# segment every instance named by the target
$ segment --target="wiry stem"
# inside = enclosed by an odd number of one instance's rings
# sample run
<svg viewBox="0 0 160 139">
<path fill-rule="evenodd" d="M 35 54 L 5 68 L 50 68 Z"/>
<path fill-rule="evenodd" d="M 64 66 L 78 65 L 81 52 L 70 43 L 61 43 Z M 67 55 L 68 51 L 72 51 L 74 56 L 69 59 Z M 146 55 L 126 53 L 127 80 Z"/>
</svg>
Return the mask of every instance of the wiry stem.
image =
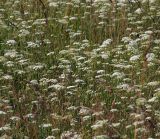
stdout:
<svg viewBox="0 0 160 139">
<path fill-rule="evenodd" d="M 48 25 L 48 14 L 47 9 L 43 1 L 41 0 L 38 1 L 40 2 L 42 6 L 43 12 L 45 19 L 46 25 Z"/>
</svg>

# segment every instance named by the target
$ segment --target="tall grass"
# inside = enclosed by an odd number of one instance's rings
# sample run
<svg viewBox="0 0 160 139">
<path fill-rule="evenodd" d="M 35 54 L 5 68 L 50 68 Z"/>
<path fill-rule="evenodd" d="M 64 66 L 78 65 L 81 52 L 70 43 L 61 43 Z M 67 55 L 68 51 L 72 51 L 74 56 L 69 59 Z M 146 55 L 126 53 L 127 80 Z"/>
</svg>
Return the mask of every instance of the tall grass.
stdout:
<svg viewBox="0 0 160 139">
<path fill-rule="evenodd" d="M 22 139 L 93 139 L 156 139 L 160 138 L 160 111 L 159 107 L 160 97 L 160 15 L 160 4 L 159 0 L 117 0 L 112 1 L 108 0 L 1 0 L 0 3 L 0 134 L 1 138 Z"/>
</svg>

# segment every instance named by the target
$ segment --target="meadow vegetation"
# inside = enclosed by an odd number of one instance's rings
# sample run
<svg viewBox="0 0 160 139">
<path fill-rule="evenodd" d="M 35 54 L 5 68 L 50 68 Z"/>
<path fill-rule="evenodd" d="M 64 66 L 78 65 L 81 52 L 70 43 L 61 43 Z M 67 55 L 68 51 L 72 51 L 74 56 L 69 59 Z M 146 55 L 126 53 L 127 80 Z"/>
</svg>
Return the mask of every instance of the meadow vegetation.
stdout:
<svg viewBox="0 0 160 139">
<path fill-rule="evenodd" d="M 0 139 L 160 139 L 160 0 L 0 0 Z"/>
</svg>

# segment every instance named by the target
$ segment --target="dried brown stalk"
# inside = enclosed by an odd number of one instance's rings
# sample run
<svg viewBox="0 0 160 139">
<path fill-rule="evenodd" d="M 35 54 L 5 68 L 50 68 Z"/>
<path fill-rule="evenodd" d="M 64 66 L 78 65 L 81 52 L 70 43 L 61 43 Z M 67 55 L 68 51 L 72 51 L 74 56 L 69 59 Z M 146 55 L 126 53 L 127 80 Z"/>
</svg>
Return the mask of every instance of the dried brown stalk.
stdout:
<svg viewBox="0 0 160 139">
<path fill-rule="evenodd" d="M 42 6 L 43 12 L 45 19 L 46 25 L 48 25 L 48 12 L 47 8 L 42 0 L 39 0 L 39 2 L 40 2 Z"/>
</svg>

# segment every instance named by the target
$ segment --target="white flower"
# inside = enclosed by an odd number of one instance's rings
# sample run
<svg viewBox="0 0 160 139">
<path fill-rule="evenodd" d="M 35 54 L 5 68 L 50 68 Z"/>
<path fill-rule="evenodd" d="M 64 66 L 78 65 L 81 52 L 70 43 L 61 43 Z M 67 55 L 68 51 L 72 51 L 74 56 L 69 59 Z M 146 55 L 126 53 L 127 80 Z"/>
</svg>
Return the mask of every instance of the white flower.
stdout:
<svg viewBox="0 0 160 139">
<path fill-rule="evenodd" d="M 49 136 L 45 139 L 57 139 L 53 136 Z"/>
<path fill-rule="evenodd" d="M 147 101 L 149 102 L 158 102 L 157 97 L 152 97 L 152 98 Z"/>
<path fill-rule="evenodd" d="M 98 69 L 97 74 L 104 74 L 105 72 L 105 70 L 99 70 Z"/>
<path fill-rule="evenodd" d="M 46 56 L 54 55 L 54 52 L 50 52 L 46 54 L 48 55 Z"/>
<path fill-rule="evenodd" d="M 148 34 L 141 34 L 140 36 L 141 40 L 148 40 L 150 37 L 150 35 Z"/>
<path fill-rule="evenodd" d="M 68 24 L 67 20 L 65 19 L 59 19 L 58 22 L 62 24 Z"/>
<path fill-rule="evenodd" d="M 119 4 L 120 3 L 125 3 L 127 1 L 125 0 L 117 0 Z"/>
<path fill-rule="evenodd" d="M 54 84 L 56 85 L 52 85 L 47 88 L 49 89 L 54 88 L 54 89 L 59 91 L 65 89 L 65 86 L 58 84 Z"/>
<path fill-rule="evenodd" d="M 28 114 L 23 117 L 30 118 L 34 118 L 34 115 L 31 113 Z"/>
<path fill-rule="evenodd" d="M 143 125 L 144 123 L 144 121 L 135 121 L 133 124 L 134 126 Z"/>
<path fill-rule="evenodd" d="M 14 78 L 10 75 L 5 75 L 1 77 L 4 79 L 7 80 L 12 80 Z"/>
<path fill-rule="evenodd" d="M 113 112 L 118 112 L 118 109 L 111 109 L 110 112 L 115 113 Z"/>
<path fill-rule="evenodd" d="M 84 83 L 84 81 L 80 79 L 76 79 L 75 82 L 76 83 Z"/>
<path fill-rule="evenodd" d="M 137 44 L 137 40 L 130 40 L 128 46 L 130 47 L 136 47 L 138 43 Z M 132 48 L 132 49 L 133 49 L 134 48 Z"/>
<path fill-rule="evenodd" d="M 124 73 L 118 71 L 114 71 L 114 73 L 110 76 L 112 77 L 116 77 L 118 79 L 122 78 L 123 76 L 124 78 Z"/>
<path fill-rule="evenodd" d="M 148 34 L 149 35 L 153 34 L 153 31 L 149 30 L 144 32 L 146 33 L 144 34 Z"/>
<path fill-rule="evenodd" d="M 108 0 L 94 0 L 95 4 L 97 2 L 108 2 Z"/>
<path fill-rule="evenodd" d="M 150 4 L 155 3 L 156 0 L 142 0 L 142 3 L 146 3 L 149 2 Z"/>
<path fill-rule="evenodd" d="M 78 108 L 74 106 L 71 106 L 66 109 L 71 110 L 76 110 Z"/>
<path fill-rule="evenodd" d="M 2 111 L 0 111 L 0 115 L 6 115 L 6 112 Z"/>
<path fill-rule="evenodd" d="M 123 37 L 121 41 L 125 43 L 127 43 L 131 41 L 132 39 L 129 37 Z"/>
<path fill-rule="evenodd" d="M 154 42 L 156 44 L 160 44 L 160 39 L 155 39 Z"/>
<path fill-rule="evenodd" d="M 27 42 L 27 47 L 30 48 L 34 48 L 39 47 L 39 44 L 32 42 Z"/>
<path fill-rule="evenodd" d="M 66 50 L 62 50 L 58 52 L 60 53 L 58 54 L 63 54 L 61 55 L 66 54 L 69 52 Z"/>
<path fill-rule="evenodd" d="M 36 65 L 32 65 L 27 68 L 32 69 L 36 71 L 39 70 L 43 69 L 45 66 L 45 64 L 39 63 L 34 64 Z"/>
<path fill-rule="evenodd" d="M 79 112 L 80 115 L 87 115 L 91 113 L 91 110 L 90 109 L 86 107 L 82 107 Z"/>
<path fill-rule="evenodd" d="M 24 74 L 26 72 L 22 70 L 16 70 L 15 72 L 20 75 Z"/>
<path fill-rule="evenodd" d="M 42 25 L 46 23 L 45 20 L 46 19 L 36 19 L 33 23 L 33 25 Z"/>
<path fill-rule="evenodd" d="M 84 115 L 83 120 L 84 122 L 90 120 L 91 120 L 91 116 L 87 116 L 89 115 L 85 116 Z"/>
<path fill-rule="evenodd" d="M 140 55 L 135 55 L 131 57 L 130 56 L 130 60 L 131 62 L 136 61 L 140 58 Z"/>
<path fill-rule="evenodd" d="M 154 82 L 150 82 L 146 85 L 151 86 L 158 86 L 160 83 L 160 82 L 156 81 L 152 81 Z"/>
<path fill-rule="evenodd" d="M 155 54 L 153 53 L 149 53 L 146 55 L 147 61 L 151 62 L 150 61 L 154 60 L 155 56 Z"/>
<path fill-rule="evenodd" d="M 102 45 L 98 46 L 103 48 L 106 47 L 111 44 L 112 40 L 110 39 L 106 39 L 108 40 L 103 41 Z"/>
<path fill-rule="evenodd" d="M 137 14 L 141 14 L 142 13 L 142 9 L 141 8 L 137 8 L 139 9 L 136 9 L 135 13 Z"/>
<path fill-rule="evenodd" d="M 54 7 L 54 8 L 58 7 L 58 6 L 57 2 L 51 2 L 50 4 L 49 2 L 49 7 Z"/>
<path fill-rule="evenodd" d="M 5 66 L 12 68 L 10 67 L 14 67 L 14 62 L 12 61 L 8 61 L 3 65 L 7 65 Z"/>
<path fill-rule="evenodd" d="M 18 63 L 22 66 L 23 65 L 27 65 L 28 64 L 28 60 L 26 59 L 21 59 L 23 60 L 19 60 Z"/>
<path fill-rule="evenodd" d="M 96 121 L 96 123 L 90 127 L 94 130 L 98 130 L 96 129 L 103 128 L 108 122 L 108 120 L 97 120 L 99 121 Z"/>
<path fill-rule="evenodd" d="M 38 85 L 38 81 L 36 80 L 32 80 L 29 82 L 33 85 Z"/>
<path fill-rule="evenodd" d="M 121 84 L 117 86 L 117 88 L 127 90 L 129 89 L 129 85 L 127 84 Z"/>
<path fill-rule="evenodd" d="M 12 45 L 15 45 L 17 42 L 14 40 L 9 40 L 5 43 L 10 46 Z"/>
<path fill-rule="evenodd" d="M 71 0 L 75 3 L 80 3 L 80 0 Z"/>
<path fill-rule="evenodd" d="M 4 55 L 5 57 L 10 58 L 16 58 L 18 56 L 18 52 L 15 50 L 8 50 Z"/>
<path fill-rule="evenodd" d="M 47 83 L 53 83 L 53 84 L 58 82 L 58 80 L 56 79 L 51 79 L 47 80 Z"/>
<path fill-rule="evenodd" d="M 94 136 L 93 139 L 109 139 L 109 136 L 105 135 L 97 135 L 99 136 Z"/>
<path fill-rule="evenodd" d="M 108 57 L 108 54 L 104 53 L 100 55 L 102 58 L 103 59 L 108 59 L 109 55 Z"/>
<path fill-rule="evenodd" d="M 6 126 L 0 127 L 0 131 L 6 131 L 11 130 L 10 126 L 8 125 L 4 125 Z"/>
<path fill-rule="evenodd" d="M 66 131 L 62 133 L 60 139 L 81 139 L 80 135 L 76 132 L 72 131 Z"/>
<path fill-rule="evenodd" d="M 10 119 L 13 121 L 19 121 L 20 119 L 20 118 L 16 116 L 12 116 Z"/>
<path fill-rule="evenodd" d="M 30 32 L 29 31 L 25 29 L 22 29 L 18 32 L 20 32 L 18 36 L 20 37 L 24 37 L 30 34 Z"/>
<path fill-rule="evenodd" d="M 112 123 L 112 126 L 115 127 L 119 127 L 120 125 L 120 123 Z"/>
<path fill-rule="evenodd" d="M 47 124 L 43 124 L 39 127 L 41 127 L 45 128 L 52 127 L 52 124 L 48 123 Z"/>
<path fill-rule="evenodd" d="M 139 106 L 142 106 L 146 104 L 146 99 L 144 98 L 139 98 L 136 100 L 136 104 Z"/>
</svg>

